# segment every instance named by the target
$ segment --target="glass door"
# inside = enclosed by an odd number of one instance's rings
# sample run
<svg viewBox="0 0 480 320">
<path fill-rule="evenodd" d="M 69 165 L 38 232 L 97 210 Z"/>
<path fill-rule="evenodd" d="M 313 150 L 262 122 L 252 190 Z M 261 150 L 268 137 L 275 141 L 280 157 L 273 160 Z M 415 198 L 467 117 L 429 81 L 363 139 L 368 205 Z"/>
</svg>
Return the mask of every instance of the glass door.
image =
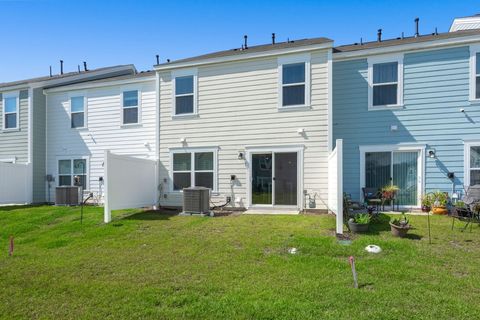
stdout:
<svg viewBox="0 0 480 320">
<path fill-rule="evenodd" d="M 391 184 L 391 152 L 369 152 L 365 154 L 365 188 L 371 188 L 380 189 L 386 186 Z"/>
<path fill-rule="evenodd" d="M 417 181 L 418 177 L 418 152 L 393 152 L 393 184 L 399 187 L 399 190 L 397 196 L 398 205 L 417 205 L 418 191 L 418 185 Z"/>
<path fill-rule="evenodd" d="M 273 153 L 263 153 L 261 154 L 252 154 L 251 166 L 252 182 L 251 188 L 252 192 L 252 205 L 272 205 L 273 203 L 272 195 L 273 175 L 272 177 L 273 169 Z"/>
<path fill-rule="evenodd" d="M 274 183 L 274 205 L 289 205 L 293 206 L 297 204 L 297 152 L 291 153 L 274 153 L 274 166 L 275 170 Z"/>
</svg>

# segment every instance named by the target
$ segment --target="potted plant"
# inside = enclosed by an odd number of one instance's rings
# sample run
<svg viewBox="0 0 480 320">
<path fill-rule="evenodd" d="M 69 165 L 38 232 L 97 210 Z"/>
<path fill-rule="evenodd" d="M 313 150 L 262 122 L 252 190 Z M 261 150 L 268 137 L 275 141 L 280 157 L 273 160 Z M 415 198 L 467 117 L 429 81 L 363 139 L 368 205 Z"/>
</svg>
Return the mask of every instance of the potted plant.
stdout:
<svg viewBox="0 0 480 320">
<path fill-rule="evenodd" d="M 448 202 L 448 197 L 447 193 L 441 191 L 437 191 L 432 194 L 432 201 L 433 199 L 432 208 L 432 213 L 438 215 L 444 215 L 448 214 L 447 204 Z"/>
<path fill-rule="evenodd" d="M 395 185 L 387 185 L 381 189 L 382 198 L 384 201 L 388 201 L 391 202 L 394 198 L 395 200 L 396 195 L 399 190 L 399 187 Z"/>
<path fill-rule="evenodd" d="M 422 198 L 422 212 L 430 212 L 432 208 L 433 199 L 432 194 L 428 193 L 430 194 L 425 194 Z"/>
<path fill-rule="evenodd" d="M 353 217 L 348 220 L 348 225 L 350 230 L 355 233 L 367 232 L 368 230 L 371 217 L 368 213 L 359 213 L 361 214 L 357 214 Z"/>
<path fill-rule="evenodd" d="M 402 215 L 400 219 L 396 218 L 391 220 L 390 222 L 391 232 L 393 236 L 402 238 L 405 237 L 408 231 L 411 227 L 407 218 L 404 212 L 402 212 Z"/>
</svg>

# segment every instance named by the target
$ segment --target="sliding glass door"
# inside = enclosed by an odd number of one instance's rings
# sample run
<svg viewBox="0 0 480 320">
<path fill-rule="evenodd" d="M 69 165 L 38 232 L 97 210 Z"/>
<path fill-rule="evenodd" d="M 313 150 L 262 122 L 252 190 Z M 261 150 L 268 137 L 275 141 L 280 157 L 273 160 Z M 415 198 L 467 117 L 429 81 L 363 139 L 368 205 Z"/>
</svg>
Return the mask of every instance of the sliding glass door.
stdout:
<svg viewBox="0 0 480 320">
<path fill-rule="evenodd" d="M 419 153 L 416 151 L 390 151 L 386 152 L 369 152 L 365 153 L 365 187 L 379 189 L 389 185 L 395 185 L 399 187 L 397 195 L 397 200 L 399 205 L 414 206 L 418 204 L 418 161 Z"/>
</svg>

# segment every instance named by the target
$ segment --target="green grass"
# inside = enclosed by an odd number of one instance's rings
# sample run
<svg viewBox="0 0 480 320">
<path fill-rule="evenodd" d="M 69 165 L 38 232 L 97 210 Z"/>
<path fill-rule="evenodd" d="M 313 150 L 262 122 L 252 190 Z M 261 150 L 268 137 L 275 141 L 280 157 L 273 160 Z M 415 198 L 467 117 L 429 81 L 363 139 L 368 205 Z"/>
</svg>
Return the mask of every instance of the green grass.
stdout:
<svg viewBox="0 0 480 320">
<path fill-rule="evenodd" d="M 355 237 L 352 246 L 339 246 L 333 236 L 335 222 L 332 216 L 259 216 L 245 215 L 213 218 L 183 217 L 129 211 L 115 212 L 113 224 L 102 224 L 102 208 L 86 208 L 83 226 L 79 224 L 79 208 L 49 207 L 0 208 L 0 319 L 136 319 L 143 318 L 168 319 L 179 318 L 202 319 L 412 319 L 475 319 L 480 313 L 480 228 L 475 225 L 472 232 L 450 231 L 451 220 L 446 217 L 432 217 L 432 245 L 427 244 L 426 217 L 412 216 L 409 221 L 416 227 L 410 239 L 392 239 L 386 223 L 376 224 L 370 234 Z M 351 254 L 356 258 L 360 289 L 354 289 L 348 259 Z M 369 244 L 381 245 L 383 252 L 377 255 L 365 253 L 364 247 Z M 8 257 L 8 236 L 15 235 L 15 252 L 13 257 Z M 287 252 L 290 247 L 298 247 L 299 253 L 293 256 Z"/>
</svg>

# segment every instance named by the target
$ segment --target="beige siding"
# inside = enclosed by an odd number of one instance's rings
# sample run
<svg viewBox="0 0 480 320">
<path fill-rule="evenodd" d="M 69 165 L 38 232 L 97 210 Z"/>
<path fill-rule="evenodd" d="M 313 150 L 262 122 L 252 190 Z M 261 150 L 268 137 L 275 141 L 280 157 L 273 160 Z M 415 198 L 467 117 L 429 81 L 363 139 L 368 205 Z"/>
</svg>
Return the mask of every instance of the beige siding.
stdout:
<svg viewBox="0 0 480 320">
<path fill-rule="evenodd" d="M 28 163 L 28 90 L 23 90 L 18 92 L 19 96 L 19 130 L 11 131 L 2 131 L 4 118 L 3 115 L 3 97 L 1 92 L 0 94 L 0 159 L 5 158 L 10 158 L 15 157 L 17 163 Z"/>
<path fill-rule="evenodd" d="M 172 118 L 172 93 L 171 72 L 160 73 L 160 181 L 164 181 L 162 189 L 165 193 L 162 197 L 163 205 L 181 206 L 181 194 L 171 191 L 170 160 L 170 148 L 182 147 L 181 138 L 186 138 L 187 147 L 218 147 L 218 193 L 212 200 L 217 203 L 223 202 L 227 196 L 239 197 L 243 200 L 235 206 L 247 206 L 247 166 L 245 161 L 238 159 L 237 154 L 247 147 L 268 146 L 304 146 L 304 185 L 298 187 L 313 195 L 317 192 L 317 208 L 324 208 L 327 201 L 328 111 L 328 76 L 327 59 L 329 53 L 325 50 L 311 53 L 311 110 L 278 111 L 278 66 L 277 57 L 202 67 L 198 68 L 198 117 L 185 119 Z M 237 175 L 238 182 L 232 189 L 229 175 Z M 305 129 L 304 137 L 296 132 L 300 127 Z"/>
<path fill-rule="evenodd" d="M 150 80 L 146 82 L 118 86 L 104 87 L 78 91 L 51 93 L 47 95 L 47 174 L 53 175 L 56 180 L 52 187 L 56 186 L 58 182 L 57 164 L 59 159 L 64 158 L 89 157 L 89 172 L 87 188 L 94 192 L 100 192 L 99 178 L 104 176 L 104 150 L 109 149 L 112 153 L 129 155 L 141 158 L 156 159 L 155 141 L 156 123 L 155 117 L 156 111 L 156 96 L 154 80 Z M 121 93 L 125 90 L 139 90 L 141 101 L 141 125 L 121 126 Z M 71 129 L 70 124 L 70 99 L 71 95 L 82 95 L 86 97 L 87 121 L 87 129 Z M 53 190 L 52 190 L 51 200 L 54 201 Z"/>
</svg>

